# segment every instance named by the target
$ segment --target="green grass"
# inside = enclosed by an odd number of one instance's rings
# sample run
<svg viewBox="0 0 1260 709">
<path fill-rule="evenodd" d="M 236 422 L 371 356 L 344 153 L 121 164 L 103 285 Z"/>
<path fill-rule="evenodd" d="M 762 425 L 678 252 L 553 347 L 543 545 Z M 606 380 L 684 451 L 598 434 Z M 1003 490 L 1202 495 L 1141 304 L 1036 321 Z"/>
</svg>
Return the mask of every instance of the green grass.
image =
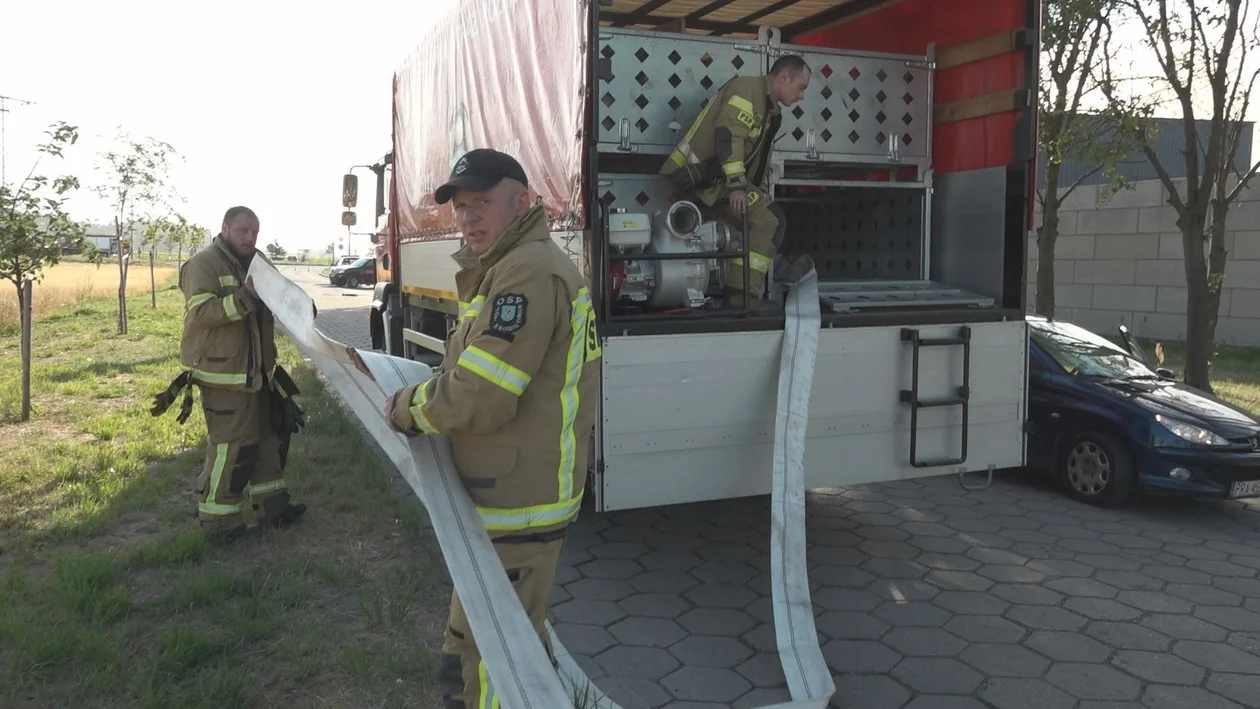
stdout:
<svg viewBox="0 0 1260 709">
<path fill-rule="evenodd" d="M 34 327 L 33 420 L 17 425 L 19 365 L 16 337 L 0 344 L 0 582 L 0 706 L 189 707 L 315 706 L 438 706 L 437 656 L 451 586 L 435 543 L 424 531 L 424 511 L 406 486 L 398 485 L 361 432 L 287 341 L 281 341 L 281 361 L 297 380 L 309 426 L 294 440 L 287 476 L 295 496 L 312 507 L 294 528 L 232 545 L 210 541 L 193 526 L 195 500 L 192 488 L 201 463 L 206 435 L 199 405 L 185 426 L 175 423 L 175 410 L 155 418 L 148 414 L 151 397 L 175 377 L 182 307 L 177 293 L 162 290 L 155 311 L 145 295 L 134 297 L 128 336 L 117 336 L 111 298 L 90 299 L 38 321 Z"/>
<path fill-rule="evenodd" d="M 1255 413 L 1260 413 L 1260 349 L 1229 347 L 1217 345 L 1211 364 L 1212 385 L 1215 395 Z M 1173 370 L 1180 379 L 1184 366 L 1184 346 L 1180 343 L 1158 343 L 1152 341 L 1143 343 L 1147 358 L 1152 367 L 1163 366 Z M 1158 362 L 1161 354 L 1163 358 L 1162 365 Z"/>
</svg>

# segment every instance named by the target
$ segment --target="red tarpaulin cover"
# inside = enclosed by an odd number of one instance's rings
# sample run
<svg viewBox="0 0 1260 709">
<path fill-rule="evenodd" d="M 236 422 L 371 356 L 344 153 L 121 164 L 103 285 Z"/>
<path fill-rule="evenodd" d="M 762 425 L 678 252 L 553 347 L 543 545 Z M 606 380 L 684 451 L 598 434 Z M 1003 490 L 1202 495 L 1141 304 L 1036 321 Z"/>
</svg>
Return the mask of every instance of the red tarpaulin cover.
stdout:
<svg viewBox="0 0 1260 709">
<path fill-rule="evenodd" d="M 495 148 L 519 159 L 528 177 L 532 194 L 542 199 L 556 229 L 582 228 L 582 175 L 586 66 L 584 41 L 588 22 L 589 3 L 572 0 L 461 0 L 422 41 L 394 77 L 394 153 L 392 218 L 399 238 L 410 241 L 452 238 L 454 229 L 450 205 L 436 205 L 432 193 L 447 179 L 454 164 L 463 153 L 474 148 Z"/>
</svg>

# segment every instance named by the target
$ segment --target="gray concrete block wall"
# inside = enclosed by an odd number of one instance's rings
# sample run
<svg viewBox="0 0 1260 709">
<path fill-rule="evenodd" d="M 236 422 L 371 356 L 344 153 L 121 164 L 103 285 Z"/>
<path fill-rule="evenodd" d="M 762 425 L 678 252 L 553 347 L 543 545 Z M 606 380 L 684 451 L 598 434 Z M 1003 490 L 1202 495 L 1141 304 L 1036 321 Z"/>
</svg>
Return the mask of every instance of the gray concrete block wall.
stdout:
<svg viewBox="0 0 1260 709">
<path fill-rule="evenodd" d="M 1148 180 L 1101 203 L 1099 186 L 1080 187 L 1064 202 L 1060 215 L 1060 234 L 1056 247 L 1056 317 L 1108 335 L 1121 323 L 1145 338 L 1176 340 L 1186 337 L 1186 289 L 1182 238 L 1174 209 L 1167 204 L 1167 193 L 1161 182 Z M 1255 183 L 1233 204 L 1227 220 L 1226 246 L 1229 256 L 1217 330 L 1218 344 L 1260 347 L 1260 183 Z M 1029 311 L 1033 310 L 1036 292 L 1037 244 L 1035 237 L 1029 241 Z"/>
</svg>

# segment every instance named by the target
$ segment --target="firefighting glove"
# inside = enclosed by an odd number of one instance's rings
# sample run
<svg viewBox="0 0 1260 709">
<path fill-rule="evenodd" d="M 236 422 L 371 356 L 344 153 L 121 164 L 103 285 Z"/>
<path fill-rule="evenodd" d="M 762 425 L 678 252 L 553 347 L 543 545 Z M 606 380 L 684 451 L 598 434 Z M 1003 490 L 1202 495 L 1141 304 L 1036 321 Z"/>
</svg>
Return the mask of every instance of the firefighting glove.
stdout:
<svg viewBox="0 0 1260 709">
<path fill-rule="evenodd" d="M 152 416 L 161 416 L 174 402 L 180 392 L 185 392 L 180 413 L 177 417 L 177 422 L 183 424 L 191 414 L 192 404 L 192 396 L 191 373 L 187 370 L 178 376 L 164 391 L 154 396 L 154 402 L 150 410 Z"/>
<path fill-rule="evenodd" d="M 712 187 L 720 183 L 724 176 L 721 166 L 716 158 L 710 158 L 698 164 L 688 164 L 670 173 L 667 177 L 677 194 L 686 195 L 696 190 Z"/>
<path fill-rule="evenodd" d="M 272 387 L 277 396 L 273 397 L 273 421 L 277 431 L 283 434 L 297 434 L 305 425 L 304 411 L 298 406 L 293 398 L 301 392 L 283 367 L 277 366 L 272 377 Z"/>
</svg>

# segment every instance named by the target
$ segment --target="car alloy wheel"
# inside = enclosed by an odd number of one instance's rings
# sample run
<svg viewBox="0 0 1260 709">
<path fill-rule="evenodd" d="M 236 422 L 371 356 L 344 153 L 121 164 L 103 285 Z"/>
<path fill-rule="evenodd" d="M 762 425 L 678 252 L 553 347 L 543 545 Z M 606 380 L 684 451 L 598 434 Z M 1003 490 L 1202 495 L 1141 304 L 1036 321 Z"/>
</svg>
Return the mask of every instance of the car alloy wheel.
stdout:
<svg viewBox="0 0 1260 709">
<path fill-rule="evenodd" d="M 347 279 L 346 284 L 347 288 L 358 288 L 359 284 L 357 277 L 352 276 Z"/>
</svg>

